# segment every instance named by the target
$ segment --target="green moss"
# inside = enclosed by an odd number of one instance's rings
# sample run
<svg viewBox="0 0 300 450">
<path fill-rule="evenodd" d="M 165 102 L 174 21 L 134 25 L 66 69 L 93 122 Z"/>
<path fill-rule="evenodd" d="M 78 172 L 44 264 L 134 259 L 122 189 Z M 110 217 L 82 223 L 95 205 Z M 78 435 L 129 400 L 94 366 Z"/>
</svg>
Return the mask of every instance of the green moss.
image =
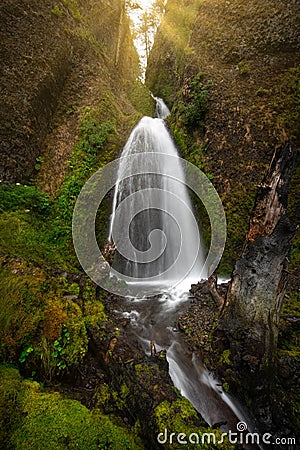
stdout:
<svg viewBox="0 0 300 450">
<path fill-rule="evenodd" d="M 135 364 L 135 370 L 138 377 L 141 378 L 147 377 L 149 379 L 155 379 L 153 378 L 157 375 L 157 371 L 158 369 L 156 365 L 152 365 L 147 363 L 137 363 L 139 364 Z"/>
<path fill-rule="evenodd" d="M 107 413 L 111 413 L 115 411 L 115 409 L 113 405 L 112 404 L 112 391 L 110 387 L 106 384 L 102 384 L 97 387 L 97 388 L 95 393 L 93 397 L 94 403 L 97 408 L 100 408 L 103 412 Z"/>
<path fill-rule="evenodd" d="M 16 369 L 8 367 L 0 366 L 0 436 L 1 448 L 10 449 L 9 437 L 13 429 L 17 428 L 20 422 L 21 418 L 20 412 L 18 411 L 19 405 L 19 394 L 20 392 L 22 379 L 19 373 Z"/>
<path fill-rule="evenodd" d="M 8 254 L 12 256 L 19 256 L 44 265 L 50 266 L 51 264 L 65 270 L 72 270 L 77 264 L 73 250 L 65 246 L 65 241 L 59 240 L 53 241 L 52 234 L 58 235 L 56 225 L 52 222 L 50 218 L 44 219 L 37 217 L 30 212 L 16 211 L 14 212 L 6 212 L 0 215 L 0 250 L 2 254 Z"/>
<path fill-rule="evenodd" d="M 124 426 L 113 419 L 103 415 L 99 410 L 90 411 L 77 401 L 66 399 L 56 392 L 51 393 L 43 391 L 38 383 L 26 380 L 22 380 L 16 370 L 0 366 L 1 377 L 0 392 L 1 424 L 6 426 L 1 427 L 2 439 L 6 449 L 22 450 L 30 448 L 55 450 L 78 449 L 105 449 L 109 448 L 124 449 L 142 449 L 141 443 Z"/>
<path fill-rule="evenodd" d="M 231 189 L 230 195 L 224 194 L 220 196 L 224 206 L 227 224 L 227 237 L 225 249 L 218 271 L 222 275 L 228 275 L 232 272 L 235 262 L 242 251 L 242 247 L 246 235 L 249 229 L 249 222 L 252 209 L 253 210 L 255 198 L 256 190 L 255 186 L 251 186 L 246 192 L 244 185 L 238 183 L 236 187 Z"/>
<path fill-rule="evenodd" d="M 274 89 L 274 106 L 276 111 L 277 111 L 279 123 L 287 130 L 289 135 L 297 140 L 298 144 L 300 137 L 299 127 L 300 115 L 300 65 L 291 68 L 282 74 Z"/>
<path fill-rule="evenodd" d="M 282 315 L 285 316 L 300 317 L 300 292 L 298 291 L 288 291 L 285 296 L 283 303 L 282 311 Z"/>
<path fill-rule="evenodd" d="M 93 399 L 95 406 L 105 413 L 108 414 L 116 413 L 117 414 L 124 414 L 124 411 L 128 411 L 128 407 L 126 404 L 126 398 L 130 391 L 127 385 L 123 383 L 120 388 L 118 392 L 114 390 L 107 384 L 102 384 L 98 386 L 94 395 Z"/>
<path fill-rule="evenodd" d="M 55 199 L 50 202 L 49 198 L 43 193 L 33 186 L 2 186 L 0 190 L 0 221 L 1 226 L 0 235 L 0 248 L 1 252 L 32 259 L 40 263 L 47 262 L 67 270 L 77 265 L 77 260 L 75 256 L 71 240 L 72 215 L 74 206 L 78 195 L 87 178 L 94 172 L 96 167 L 101 167 L 114 158 L 114 149 L 103 151 L 109 139 L 115 132 L 115 125 L 113 121 L 102 122 L 101 113 L 103 107 L 108 108 L 105 95 L 96 109 L 86 108 L 82 114 L 79 130 L 79 138 L 74 148 L 69 162 L 67 174 L 61 187 Z"/>
<path fill-rule="evenodd" d="M 100 330 L 104 330 L 107 319 L 102 303 L 96 299 L 95 289 L 88 280 L 83 296 L 83 309 L 76 302 L 76 296 L 73 300 L 65 296 L 65 292 L 75 291 L 79 293 L 79 286 L 73 283 L 69 283 L 70 291 L 66 285 L 65 279 L 59 280 L 51 279 L 44 271 L 21 259 L 6 261 L 6 266 L 0 273 L 0 320 L 1 356 L 2 360 L 19 361 L 24 369 L 31 372 L 33 370 L 38 371 L 39 375 L 48 380 L 61 371 L 71 366 L 80 364 L 87 351 L 88 344 L 87 327 L 91 325 L 96 326 Z"/>
<path fill-rule="evenodd" d="M 178 433 L 183 431 L 186 427 L 186 425 L 189 421 L 194 419 L 196 423 L 198 419 L 197 414 L 191 403 L 183 397 L 171 403 L 168 401 L 164 401 L 158 405 L 155 409 L 155 415 L 160 432 L 166 428 L 174 432 Z"/>
<path fill-rule="evenodd" d="M 61 17 L 63 15 L 63 11 L 56 5 L 52 8 L 51 13 L 59 17 Z"/>
<path fill-rule="evenodd" d="M 55 221 L 56 228 L 53 230 L 52 237 L 54 241 L 58 240 L 71 234 L 71 224 L 73 211 L 75 203 L 80 191 L 88 177 L 95 169 L 96 164 L 102 166 L 109 162 L 113 155 L 106 153 L 104 158 L 99 156 L 110 135 L 115 132 L 115 126 L 113 122 L 98 123 L 98 111 L 87 108 L 82 117 L 79 132 L 79 139 L 73 150 L 70 162 L 69 161 L 68 171 L 63 183 L 59 190 L 57 202 L 55 206 L 55 210 L 56 214 Z"/>
<path fill-rule="evenodd" d="M 129 98 L 132 104 L 136 110 L 144 116 L 152 117 L 154 109 L 154 101 L 150 95 L 149 91 L 146 87 L 142 82 L 137 80 L 135 83 L 129 83 L 127 89 L 129 93 Z"/>
<path fill-rule="evenodd" d="M 240 61 L 237 65 L 239 72 L 240 75 L 244 76 L 248 74 L 249 74 L 250 70 L 248 63 L 245 61 Z"/>
<path fill-rule="evenodd" d="M 127 399 L 126 398 L 130 391 L 129 390 L 128 386 L 124 383 L 123 383 L 120 390 L 121 396 L 123 399 Z"/>
<path fill-rule="evenodd" d="M 78 2 L 75 0 L 62 0 L 63 4 L 68 7 L 68 8 L 71 12 L 74 18 L 78 19 L 82 19 L 82 16 L 79 9 Z"/>
<path fill-rule="evenodd" d="M 199 427 L 195 424 L 199 421 L 196 411 L 188 400 L 182 397 L 181 398 L 171 403 L 167 401 L 160 403 L 155 409 L 155 415 L 160 433 L 164 434 L 161 437 L 163 440 L 165 431 L 167 429 L 168 437 L 166 443 L 164 444 L 164 448 L 169 449 L 181 449 L 183 445 L 178 442 L 177 437 L 180 433 L 184 433 L 186 435 L 184 439 L 182 435 L 180 440 L 185 439 L 188 442 L 190 436 L 194 443 L 199 442 L 201 448 L 208 449 L 206 450 L 220 448 L 218 442 L 221 438 L 222 432 L 208 428 Z M 233 445 L 229 444 L 228 440 L 225 438 L 221 448 L 228 449 L 234 449 Z M 171 433 L 175 433 L 173 438 L 170 437 Z M 195 426 L 190 425 L 194 422 Z"/>
<path fill-rule="evenodd" d="M 230 356 L 230 349 L 226 349 L 226 351 L 225 349 L 220 357 L 220 363 L 223 364 L 231 365 Z"/>
<path fill-rule="evenodd" d="M 285 350 L 279 349 L 278 353 L 279 365 L 279 373 L 285 373 L 285 377 L 280 379 L 276 387 L 276 397 L 279 398 L 282 403 L 285 407 L 286 413 L 288 410 L 288 415 L 291 425 L 296 430 L 298 430 L 300 426 L 300 412 L 299 389 L 297 379 L 297 375 L 299 371 L 300 355 L 299 347 L 298 345 L 292 350 Z M 298 335 L 298 343 L 299 341 L 299 333 Z"/>
</svg>

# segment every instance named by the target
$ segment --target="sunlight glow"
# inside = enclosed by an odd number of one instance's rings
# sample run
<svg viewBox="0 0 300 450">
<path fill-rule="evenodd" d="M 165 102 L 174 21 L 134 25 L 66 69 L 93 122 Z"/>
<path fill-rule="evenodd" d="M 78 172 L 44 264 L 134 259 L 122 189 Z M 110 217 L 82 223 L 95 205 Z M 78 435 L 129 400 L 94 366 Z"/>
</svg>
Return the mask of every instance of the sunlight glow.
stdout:
<svg viewBox="0 0 300 450">
<path fill-rule="evenodd" d="M 131 2 L 131 5 L 135 5 L 135 7 L 128 8 L 128 14 L 132 22 L 132 29 L 134 36 L 134 43 L 138 52 L 141 64 L 142 72 L 144 72 L 146 67 L 147 61 L 147 51 L 145 43 L 145 35 L 141 34 L 141 29 L 143 22 L 143 17 L 145 13 L 150 13 L 152 7 L 156 0 L 138 0 Z M 148 52 L 153 44 L 155 31 L 148 28 L 147 34 L 148 46 Z"/>
</svg>

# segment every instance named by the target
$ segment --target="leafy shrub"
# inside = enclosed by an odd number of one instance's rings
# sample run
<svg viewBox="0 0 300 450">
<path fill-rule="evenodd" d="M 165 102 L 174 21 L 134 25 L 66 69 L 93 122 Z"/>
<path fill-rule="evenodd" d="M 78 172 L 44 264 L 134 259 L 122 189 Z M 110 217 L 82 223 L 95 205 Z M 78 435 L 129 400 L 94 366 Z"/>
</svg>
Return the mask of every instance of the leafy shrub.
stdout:
<svg viewBox="0 0 300 450">
<path fill-rule="evenodd" d="M 189 82 L 185 90 L 184 99 L 184 105 L 181 114 L 183 118 L 183 123 L 188 129 L 192 129 L 196 127 L 201 127 L 204 125 L 204 121 L 207 110 L 207 100 L 208 92 L 207 87 L 202 82 L 203 74 L 198 74 L 191 80 Z"/>
</svg>

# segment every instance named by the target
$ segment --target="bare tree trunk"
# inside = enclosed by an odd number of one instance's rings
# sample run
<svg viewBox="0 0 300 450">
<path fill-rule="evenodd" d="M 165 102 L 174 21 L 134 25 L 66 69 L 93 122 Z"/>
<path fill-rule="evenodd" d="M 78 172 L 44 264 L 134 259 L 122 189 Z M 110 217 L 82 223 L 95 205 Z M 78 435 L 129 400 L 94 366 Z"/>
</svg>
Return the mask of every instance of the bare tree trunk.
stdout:
<svg viewBox="0 0 300 450">
<path fill-rule="evenodd" d="M 237 261 L 228 292 L 223 315 L 221 319 L 221 327 L 225 332 L 230 344 L 231 360 L 238 378 L 238 383 L 242 391 L 248 391 L 248 398 L 252 399 L 258 414 L 260 409 L 265 411 L 269 391 L 272 387 L 275 372 L 279 319 L 287 281 L 287 267 L 293 239 L 295 232 L 292 228 L 287 215 L 288 188 L 293 172 L 296 153 L 295 148 L 288 142 L 276 151 L 264 180 L 258 189 L 255 205 L 241 258 Z"/>
<path fill-rule="evenodd" d="M 116 49 L 115 60 L 115 64 L 117 67 L 119 60 L 121 43 L 122 41 L 122 29 L 124 18 L 126 5 L 125 4 L 125 0 L 124 1 L 121 6 L 119 23 L 118 30 L 118 36 Z"/>
</svg>

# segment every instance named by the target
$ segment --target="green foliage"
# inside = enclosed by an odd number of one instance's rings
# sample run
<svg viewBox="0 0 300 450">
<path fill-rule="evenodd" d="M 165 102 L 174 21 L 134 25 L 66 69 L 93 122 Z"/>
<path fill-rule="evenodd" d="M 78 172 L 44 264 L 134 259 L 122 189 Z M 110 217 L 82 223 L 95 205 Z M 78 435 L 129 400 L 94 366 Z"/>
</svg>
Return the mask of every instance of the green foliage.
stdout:
<svg viewBox="0 0 300 450">
<path fill-rule="evenodd" d="M 22 352 L 20 357 L 19 360 L 20 363 L 24 363 L 29 355 L 34 351 L 34 348 L 30 345 L 26 347 L 25 348 Z"/>
<path fill-rule="evenodd" d="M 68 7 L 68 8 L 71 12 L 74 18 L 80 20 L 82 19 L 82 15 L 81 14 L 78 6 L 78 2 L 75 0 L 62 0 L 64 5 Z"/>
<path fill-rule="evenodd" d="M 5 267 L 0 273 L 0 339 L 2 343 L 0 356 L 2 360 L 18 362 L 22 364 L 23 369 L 38 371 L 40 377 L 50 380 L 61 371 L 71 366 L 80 364 L 87 351 L 88 341 L 86 327 L 92 325 L 104 330 L 107 319 L 102 303 L 96 299 L 95 288 L 91 286 L 91 282 L 87 281 L 85 289 L 82 293 L 82 301 L 84 305 L 84 313 L 75 300 L 68 299 L 65 295 L 75 291 L 74 283 L 67 284 L 64 278 L 57 280 L 49 278 L 45 272 L 19 258 L 7 262 Z"/>
<path fill-rule="evenodd" d="M 52 8 L 51 12 L 53 12 L 51 13 L 59 17 L 61 17 L 63 15 L 63 11 L 56 5 Z"/>
<path fill-rule="evenodd" d="M 40 264 L 49 265 L 53 265 L 65 270 L 73 269 L 77 262 L 73 250 L 63 245 L 63 242 L 54 242 L 50 239 L 51 235 L 51 230 L 54 225 L 50 218 L 38 217 L 30 212 L 17 211 L 13 212 L 5 212 L 0 215 L 0 249 L 2 253 L 14 256 L 21 256 L 29 260 L 33 260 Z"/>
<path fill-rule="evenodd" d="M 196 412 L 191 403 L 186 398 L 182 397 L 171 403 L 167 401 L 164 401 L 155 408 L 155 414 L 158 425 L 159 432 L 162 433 L 167 429 L 170 437 L 170 433 L 175 433 L 175 436 L 170 444 L 170 440 L 167 440 L 164 448 L 170 449 L 178 449 L 182 448 L 182 444 L 179 444 L 176 437 L 179 433 L 184 433 L 188 436 L 193 434 L 195 443 L 195 435 L 198 435 L 201 448 L 208 450 L 213 449 L 217 449 L 220 447 L 217 443 L 221 436 L 221 431 L 208 428 L 206 429 L 201 427 L 189 425 L 194 421 L 195 425 L 198 421 L 198 417 Z M 222 449 L 233 449 L 236 448 L 225 439 L 222 445 Z M 210 432 L 215 436 L 216 444 L 214 444 L 212 440 L 209 444 L 207 437 Z M 203 443 L 200 442 L 203 435 Z"/>
<path fill-rule="evenodd" d="M 226 351 L 225 349 L 220 357 L 220 364 L 222 364 L 231 365 L 230 356 L 230 349 L 226 349 Z"/>
<path fill-rule="evenodd" d="M 175 142 L 180 151 L 183 156 L 187 153 L 187 147 L 186 142 L 187 138 L 187 134 L 182 131 L 181 129 L 176 127 L 176 124 L 172 123 L 171 122 L 171 127 L 173 134 Z"/>
<path fill-rule="evenodd" d="M 51 213 L 51 204 L 49 199 L 47 195 L 34 186 L 29 186 L 18 184 L 5 184 L 0 187 L 0 213 L 7 211 L 15 211 L 21 209 L 25 209 L 40 214 L 45 215 Z"/>
<path fill-rule="evenodd" d="M 240 61 L 237 65 L 239 72 L 240 75 L 245 76 L 245 75 L 249 74 L 250 69 L 248 64 L 244 61 Z"/>
<path fill-rule="evenodd" d="M 204 85 L 202 81 L 203 79 L 203 74 L 199 74 L 192 78 L 185 89 L 184 97 L 184 105 L 181 112 L 183 123 L 188 129 L 192 129 L 196 127 L 201 127 L 204 125 L 204 121 L 207 110 L 207 101 L 208 93 L 207 86 Z"/>
<path fill-rule="evenodd" d="M 286 292 L 285 298 L 283 304 L 282 314 L 286 316 L 291 316 L 300 318 L 300 292 L 298 291 L 290 290 Z"/>
<path fill-rule="evenodd" d="M 42 264 L 53 265 L 66 270 L 73 270 L 78 264 L 71 241 L 71 230 L 73 209 L 78 195 L 84 183 L 94 170 L 112 160 L 115 155 L 115 145 L 107 146 L 108 140 L 115 134 L 115 123 L 111 121 L 102 122 L 103 118 L 110 114 L 116 118 L 117 110 L 116 102 L 112 94 L 105 93 L 95 108 L 86 107 L 83 111 L 79 128 L 79 136 L 70 159 L 66 176 L 57 194 L 56 198 L 50 201 L 47 195 L 34 186 L 10 185 L 3 185 L 0 189 L 0 252 L 14 256 L 21 256 Z M 102 224 L 107 222 L 109 204 L 107 203 L 101 218 Z"/>
<path fill-rule="evenodd" d="M 229 384 L 226 382 L 225 381 L 222 385 L 223 389 L 225 392 L 229 392 Z"/>
<path fill-rule="evenodd" d="M 6 254 L 10 254 L 14 256 L 21 256 L 42 263 L 54 264 L 64 268 L 68 267 L 66 260 L 70 255 L 67 251 L 63 254 L 56 243 L 51 242 L 50 237 L 54 225 L 52 218 L 54 207 L 47 195 L 34 186 L 16 185 L 5 185 L 0 186 L 0 251 Z M 75 259 L 71 258 L 72 262 L 71 264 L 75 263 Z"/>
<path fill-rule="evenodd" d="M 21 450 L 31 448 L 35 449 L 56 450 L 78 449 L 87 450 L 113 448 L 123 450 L 142 449 L 141 443 L 121 424 L 117 423 L 97 410 L 90 411 L 77 401 L 65 399 L 57 392 L 44 392 L 38 383 L 26 380 L 22 380 L 17 371 L 14 369 L 1 366 L 0 371 L 1 376 L 0 393 L 0 425 L 0 435 L 7 450 Z"/>
<path fill-rule="evenodd" d="M 86 353 L 88 348 L 88 339 L 83 314 L 81 309 L 75 302 L 68 300 L 64 306 L 64 311 L 66 311 L 67 319 L 66 323 L 63 326 L 58 340 L 61 347 L 64 351 L 59 353 L 59 355 L 66 365 L 66 366 L 70 366 L 74 364 L 79 364 L 82 360 Z"/>
</svg>

